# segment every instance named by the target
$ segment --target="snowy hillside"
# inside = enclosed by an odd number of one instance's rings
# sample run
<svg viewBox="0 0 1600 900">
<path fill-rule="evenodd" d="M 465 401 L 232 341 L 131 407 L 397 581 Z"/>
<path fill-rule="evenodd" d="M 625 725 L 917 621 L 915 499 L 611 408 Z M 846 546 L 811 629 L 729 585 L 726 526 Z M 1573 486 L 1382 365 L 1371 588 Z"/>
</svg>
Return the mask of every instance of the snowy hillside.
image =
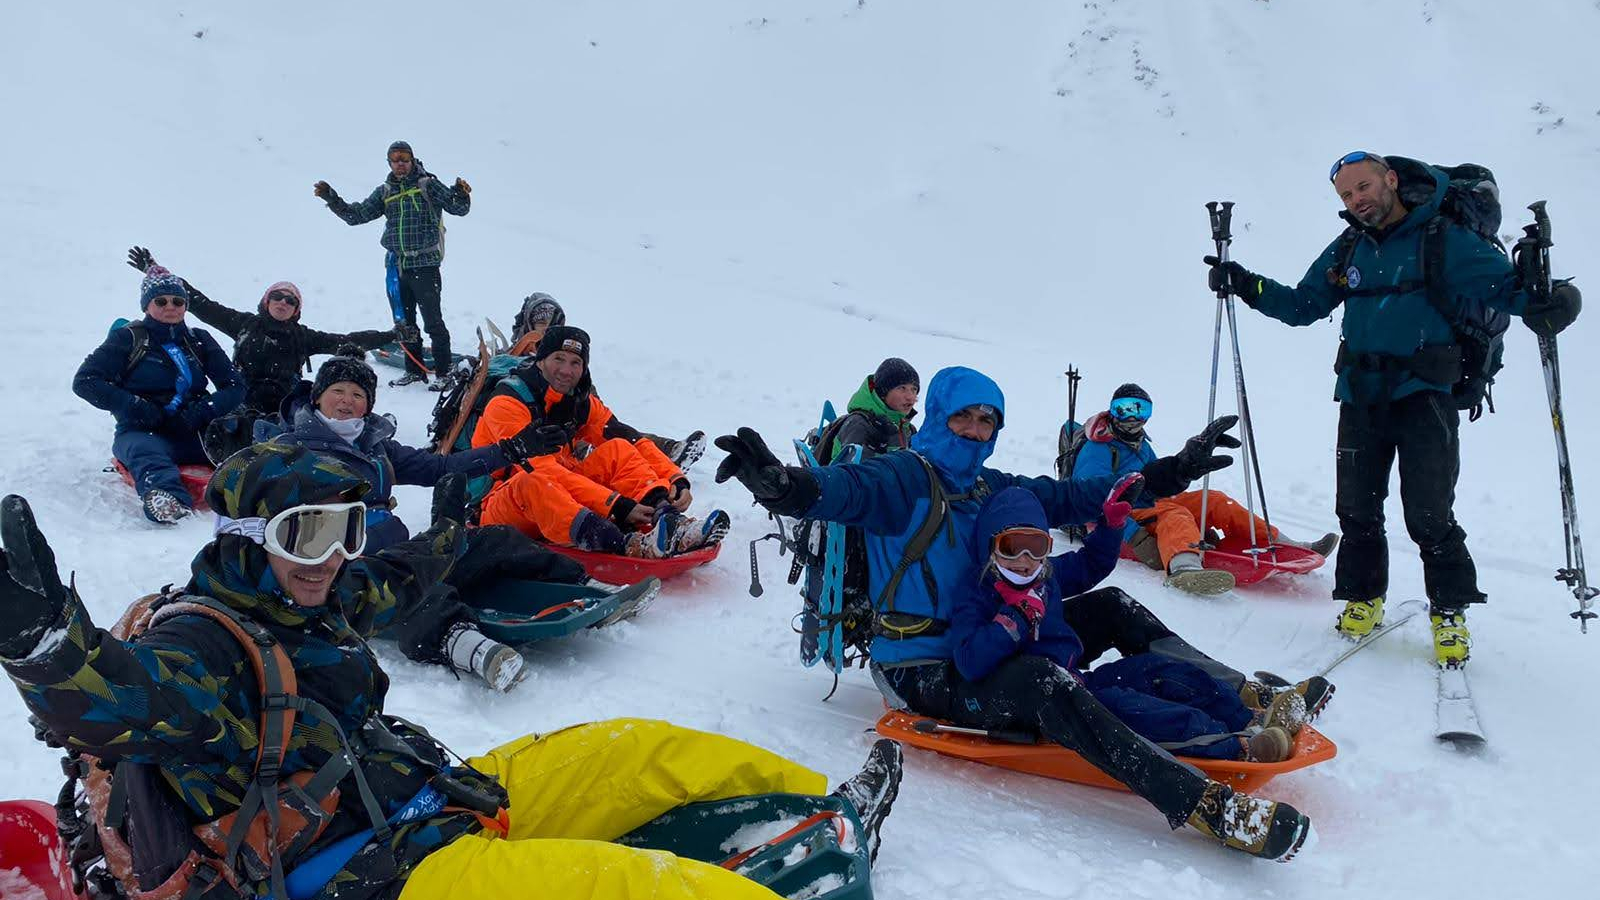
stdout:
<svg viewBox="0 0 1600 900">
<path fill-rule="evenodd" d="M 349 229 L 310 195 L 318 178 L 359 199 L 385 175 L 383 148 L 402 137 L 435 174 L 472 182 L 472 215 L 450 220 L 443 303 L 459 350 L 486 315 L 506 326 L 524 294 L 547 290 L 595 337 L 595 380 L 607 403 L 633 424 L 666 434 L 756 427 L 778 448 L 810 425 L 823 398 L 840 404 L 884 355 L 905 356 L 928 378 L 944 364 L 982 367 L 1007 390 L 1008 414 L 993 465 L 1022 473 L 1047 472 L 1065 407 L 1065 365 L 1085 372 L 1082 402 L 1095 409 L 1121 381 L 1138 380 L 1157 398 L 1152 437 L 1169 449 L 1203 424 L 1213 303 L 1204 286 L 1205 200 L 1235 199 L 1236 259 L 1292 282 L 1340 228 L 1327 165 L 1351 148 L 1491 166 L 1498 173 L 1512 233 L 1534 199 L 1550 200 L 1557 275 L 1572 275 L 1600 307 L 1600 66 L 1592 61 L 1600 2 L 1467 0 L 975 2 L 908 0 L 310 4 L 99 3 L 14 7 L 0 87 L 8 127 L 0 144 L 0 304 L 0 491 L 25 494 L 96 618 L 107 624 L 129 599 L 186 577 L 188 560 L 211 533 L 206 519 L 162 530 L 143 521 L 134 495 L 106 473 L 112 421 L 70 394 L 71 373 L 115 317 L 135 314 L 138 278 L 121 260 L 136 242 L 217 300 L 246 307 L 279 278 L 302 286 L 308 325 L 341 331 L 386 323 L 378 224 Z M 1137 799 L 912 753 L 875 875 L 877 897 L 1415 897 L 1577 896 L 1590 880 L 1600 703 L 1589 689 L 1600 644 L 1565 618 L 1574 601 L 1550 576 L 1561 557 L 1553 446 L 1533 337 L 1513 324 L 1495 415 L 1464 428 L 1458 511 L 1492 603 L 1474 610 L 1474 680 L 1490 749 L 1467 757 L 1435 744 L 1426 628 L 1411 627 L 1348 664 L 1320 728 L 1339 744 L 1338 759 L 1267 788 L 1313 816 L 1322 842 L 1286 867 L 1252 862 L 1188 833 L 1173 834 Z M 766 597 L 749 598 L 746 543 L 767 524 L 737 486 L 712 486 L 716 450 L 695 469 L 697 502 L 726 505 L 736 523 L 724 555 L 631 624 L 530 650 L 534 677 L 503 698 L 380 650 L 396 681 L 390 703 L 463 752 L 579 720 L 650 715 L 753 740 L 841 778 L 857 768 L 881 704 L 864 673 L 852 672 L 826 705 L 827 678 L 799 667 L 788 622 L 798 603 L 765 543 Z M 1241 336 L 1275 521 L 1303 535 L 1332 530 L 1335 320 L 1292 330 L 1241 308 Z M 1151 572 L 1125 567 L 1112 577 L 1201 647 L 1241 668 L 1302 673 L 1335 650 L 1330 568 L 1290 586 L 1205 601 L 1165 590 Z M 1600 364 L 1586 349 L 1600 329 L 1594 308 L 1561 338 L 1578 489 L 1600 559 Z M 30 740 L 16 692 L 0 690 L 0 797 L 53 797 L 60 777 L 53 753 Z M 378 406 L 399 416 L 401 439 L 421 444 L 432 393 L 380 387 Z M 1392 598 L 1421 596 L 1420 566 L 1391 501 Z M 400 514 L 415 526 L 427 519 L 427 491 L 402 488 Z"/>
</svg>

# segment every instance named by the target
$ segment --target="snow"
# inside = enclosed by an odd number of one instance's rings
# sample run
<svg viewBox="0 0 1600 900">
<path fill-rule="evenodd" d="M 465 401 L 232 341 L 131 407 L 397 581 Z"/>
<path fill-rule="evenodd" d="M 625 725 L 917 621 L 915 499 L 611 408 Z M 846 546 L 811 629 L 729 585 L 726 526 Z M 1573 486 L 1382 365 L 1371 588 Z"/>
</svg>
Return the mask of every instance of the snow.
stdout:
<svg viewBox="0 0 1600 900">
<path fill-rule="evenodd" d="M 300 284 L 309 325 L 329 329 L 379 328 L 386 319 L 377 223 L 349 229 L 310 195 L 317 178 L 358 200 L 384 176 L 383 148 L 404 137 L 436 175 L 473 183 L 472 215 L 450 220 L 444 306 L 459 349 L 486 315 L 505 326 L 527 292 L 547 290 L 595 337 L 596 380 L 606 402 L 636 426 L 669 434 L 757 427 L 779 453 L 888 354 L 908 358 L 928 380 L 944 364 L 977 365 L 1006 388 L 1008 416 L 994 464 L 1015 472 L 1048 472 L 1064 407 L 1066 364 L 1081 368 L 1086 410 L 1131 378 L 1157 397 L 1153 437 L 1170 450 L 1202 425 L 1213 303 L 1203 287 L 1207 199 L 1236 200 L 1234 256 L 1250 268 L 1293 281 L 1338 230 L 1327 165 L 1356 146 L 1444 162 L 1483 161 L 1498 172 L 1513 234 L 1533 199 L 1550 199 L 1556 272 L 1600 293 L 1590 247 L 1600 240 L 1600 132 L 1592 42 L 1600 7 L 1570 0 L 1348 0 L 1335 4 L 1223 0 L 976 3 L 953 0 L 708 0 L 693 4 L 224 4 L 99 3 L 16 5 L 0 85 L 9 128 L 0 144 L 0 262 L 7 327 L 0 330 L 0 490 L 25 494 L 96 621 L 107 626 L 132 598 L 182 579 L 211 522 L 152 527 L 107 465 L 112 422 L 68 391 L 75 364 L 135 305 L 139 280 L 121 261 L 134 242 L 218 300 L 247 307 L 276 279 Z M 1513 324 L 1494 417 L 1464 427 L 1459 513 L 1492 604 L 1474 610 L 1473 684 L 1490 745 L 1469 755 L 1435 742 L 1426 626 L 1417 620 L 1338 670 L 1339 693 L 1317 726 L 1340 745 L 1335 761 L 1278 780 L 1264 792 L 1310 813 L 1321 841 L 1285 867 L 1252 862 L 1190 833 L 1173 834 L 1137 799 L 912 753 L 874 875 L 876 896 L 1412 897 L 1446 888 L 1456 898 L 1582 894 L 1600 785 L 1587 764 L 1600 728 L 1591 680 L 1596 645 L 1567 619 L 1573 598 L 1550 578 L 1562 558 L 1552 445 L 1533 337 Z M 616 715 L 657 717 L 754 741 L 843 780 L 859 767 L 881 704 L 864 673 L 852 670 L 827 704 L 828 679 L 795 664 L 794 600 L 770 543 L 762 546 L 766 597 L 749 598 L 746 543 L 768 524 L 737 487 L 712 485 L 715 449 L 694 471 L 697 504 L 727 506 L 735 526 L 719 561 L 675 582 L 638 621 L 529 650 L 531 678 L 506 697 L 379 649 L 394 678 L 389 704 L 466 753 L 530 732 Z M 1332 530 L 1335 322 L 1293 330 L 1241 308 L 1240 335 L 1274 520 L 1301 537 Z M 1205 601 L 1164 590 L 1155 575 L 1126 564 L 1112 577 L 1199 646 L 1243 668 L 1302 674 L 1337 652 L 1327 568 L 1291 585 Z M 1562 337 L 1571 446 L 1581 499 L 1600 517 L 1594 311 Z M 0 691 L 0 796 L 51 796 L 59 777 L 54 753 L 32 741 L 18 697 Z M 1392 499 L 1392 600 L 1422 595 L 1420 569 Z M 381 387 L 376 401 L 419 444 L 434 394 Z M 428 517 L 427 491 L 402 488 L 400 514 L 415 526 Z"/>
</svg>

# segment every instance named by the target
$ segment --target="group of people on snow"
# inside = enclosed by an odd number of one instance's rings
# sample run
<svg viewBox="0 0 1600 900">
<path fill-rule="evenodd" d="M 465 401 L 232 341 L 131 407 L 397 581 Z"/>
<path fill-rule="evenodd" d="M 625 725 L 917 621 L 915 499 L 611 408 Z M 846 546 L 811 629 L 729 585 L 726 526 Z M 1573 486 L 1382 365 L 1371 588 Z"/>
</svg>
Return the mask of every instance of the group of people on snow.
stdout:
<svg viewBox="0 0 1600 900">
<path fill-rule="evenodd" d="M 351 225 L 384 215 L 396 331 L 327 336 L 300 325 L 301 292 L 286 281 L 269 287 L 252 315 L 216 305 L 136 248 L 142 320 L 115 330 L 80 368 L 73 390 L 117 419 L 113 453 L 131 471 L 151 520 L 173 522 L 189 506 L 175 466 L 206 459 L 201 437 L 222 417 L 240 415 L 254 441 L 221 458 L 206 496 L 218 522 L 183 588 L 144 602 L 142 615 L 102 630 L 67 583 L 22 497 L 0 500 L 0 660 L 49 739 L 72 750 L 73 772 L 107 772 L 129 800 L 109 839 L 132 842 L 112 866 L 125 891 L 205 889 L 215 881 L 238 895 L 314 897 L 504 896 L 535 880 L 561 893 L 594 894 L 604 883 L 659 897 L 772 895 L 728 868 L 610 842 L 688 803 L 780 792 L 815 798 L 811 810 L 857 822 L 870 857 L 901 780 L 898 746 L 880 740 L 862 771 L 828 795 L 823 776 L 749 745 L 656 722 L 619 719 L 525 737 L 458 763 L 423 728 L 383 712 L 388 681 L 365 639 L 387 632 L 410 657 L 502 677 L 473 663 L 498 653 L 475 627 L 469 598 L 501 578 L 576 583 L 585 574 L 532 539 L 647 557 L 693 550 L 726 534 L 726 513 L 691 519 L 692 487 L 674 453 L 617 417 L 592 389 L 590 339 L 547 294 L 529 296 L 516 317 L 516 369 L 494 385 L 461 452 L 416 449 L 395 441 L 393 420 L 374 414 L 377 375 L 360 359 L 338 355 L 300 382 L 310 356 L 335 343 L 399 339 L 412 376 L 424 377 L 416 313 L 428 324 L 437 371 L 449 366 L 449 337 L 439 313 L 440 211 L 466 214 L 471 187 L 442 185 L 397 141 L 387 182 L 354 207 L 320 181 L 315 192 Z M 718 483 L 736 479 L 772 514 L 856 528 L 864 590 L 872 603 L 871 675 L 891 705 L 973 728 L 1024 730 L 1069 748 L 1155 806 L 1174 829 L 1186 824 L 1234 849 L 1271 860 L 1291 858 L 1311 835 L 1310 819 L 1291 805 L 1242 794 L 1173 755 L 1277 762 L 1334 691 L 1322 677 L 1274 689 L 1196 649 L 1120 588 L 1100 588 L 1126 543 L 1181 588 L 1213 593 L 1194 552 L 1203 545 L 1191 484 L 1232 463 L 1234 416 L 1213 421 L 1171 455 L 1157 456 L 1145 432 L 1154 401 L 1134 383 L 1118 389 L 1057 477 L 1024 477 L 987 467 L 1007 415 L 1000 385 L 973 368 L 942 368 L 929 382 L 921 428 L 912 425 L 922 380 L 905 360 L 889 358 L 865 379 L 842 418 L 816 437 L 817 466 L 783 465 L 752 428 L 719 437 Z M 1359 638 L 1381 622 L 1388 567 L 1381 505 L 1397 458 L 1408 529 L 1422 552 L 1439 663 L 1467 660 L 1466 606 L 1484 601 L 1452 507 L 1459 455 L 1456 371 L 1437 366 L 1457 337 L 1436 296 L 1478 300 L 1552 336 L 1577 318 L 1582 298 L 1569 282 L 1544 290 L 1529 273 L 1441 212 L 1450 178 L 1433 166 L 1361 152 L 1341 156 L 1329 174 L 1351 226 L 1292 288 L 1210 256 L 1208 285 L 1288 324 L 1310 324 L 1344 304 L 1336 506 L 1343 541 L 1334 575 L 1340 633 Z M 438 485 L 430 527 L 415 537 L 393 513 L 394 484 Z M 1211 490 L 1206 524 L 1288 543 L 1264 521 Z M 208 333 L 183 323 L 188 306 L 236 339 L 234 365 Z M 490 479 L 476 528 L 465 527 L 466 478 Z M 1054 555 L 1050 528 L 1093 525 L 1079 550 Z M 294 679 L 272 682 L 267 650 Z M 1334 535 L 1303 546 L 1331 553 Z"/>
</svg>

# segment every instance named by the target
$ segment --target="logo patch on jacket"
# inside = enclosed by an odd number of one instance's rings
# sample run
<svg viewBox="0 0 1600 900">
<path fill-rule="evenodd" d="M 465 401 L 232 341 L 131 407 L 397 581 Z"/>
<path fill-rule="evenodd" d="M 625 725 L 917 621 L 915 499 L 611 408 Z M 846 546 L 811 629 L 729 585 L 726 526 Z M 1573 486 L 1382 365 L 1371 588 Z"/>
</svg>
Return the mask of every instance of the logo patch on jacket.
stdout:
<svg viewBox="0 0 1600 900">
<path fill-rule="evenodd" d="M 1359 287 L 1362 280 L 1362 275 L 1359 269 L 1355 266 L 1351 264 L 1346 270 L 1344 274 L 1346 286 L 1353 289 Z"/>
</svg>

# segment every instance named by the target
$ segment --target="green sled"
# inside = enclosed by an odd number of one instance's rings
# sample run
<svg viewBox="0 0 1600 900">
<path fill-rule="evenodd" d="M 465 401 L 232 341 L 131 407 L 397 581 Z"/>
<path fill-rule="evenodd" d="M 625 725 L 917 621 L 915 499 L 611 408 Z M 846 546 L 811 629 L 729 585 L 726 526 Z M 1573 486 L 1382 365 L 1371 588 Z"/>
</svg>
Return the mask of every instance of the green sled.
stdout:
<svg viewBox="0 0 1600 900">
<path fill-rule="evenodd" d="M 568 635 L 597 623 L 616 610 L 620 602 L 619 596 L 593 587 L 529 581 L 506 580 L 466 601 L 475 610 L 481 631 L 486 635 L 507 644 L 524 644 Z"/>
</svg>

